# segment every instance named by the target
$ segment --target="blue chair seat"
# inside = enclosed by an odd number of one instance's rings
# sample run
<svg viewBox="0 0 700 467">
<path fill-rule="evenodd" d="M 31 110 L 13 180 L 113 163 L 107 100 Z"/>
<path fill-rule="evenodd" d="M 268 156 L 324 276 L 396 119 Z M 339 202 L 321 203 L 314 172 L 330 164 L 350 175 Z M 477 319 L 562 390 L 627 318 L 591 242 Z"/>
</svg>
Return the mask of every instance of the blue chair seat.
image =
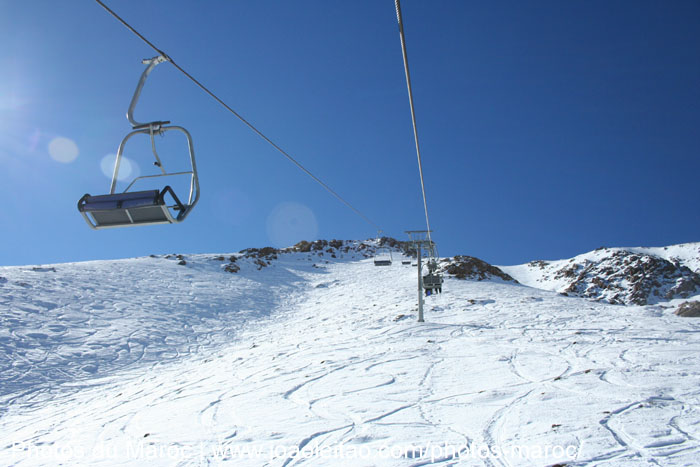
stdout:
<svg viewBox="0 0 700 467">
<path fill-rule="evenodd" d="M 87 194 L 78 201 L 78 208 L 88 224 L 94 229 L 153 224 L 161 224 L 178 222 L 180 217 L 174 218 L 165 200 L 165 194 L 170 193 L 176 204 L 174 209 L 180 211 L 180 215 L 185 214 L 186 207 L 182 205 L 170 187 L 166 186 L 163 190 L 152 190 L 101 195 L 94 196 Z"/>
</svg>

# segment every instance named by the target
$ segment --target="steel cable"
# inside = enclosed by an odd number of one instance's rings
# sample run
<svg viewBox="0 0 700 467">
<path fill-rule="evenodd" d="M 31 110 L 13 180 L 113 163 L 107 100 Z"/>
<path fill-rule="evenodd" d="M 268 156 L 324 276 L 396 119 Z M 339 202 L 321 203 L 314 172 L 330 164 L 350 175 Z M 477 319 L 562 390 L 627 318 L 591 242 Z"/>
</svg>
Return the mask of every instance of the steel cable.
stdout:
<svg viewBox="0 0 700 467">
<path fill-rule="evenodd" d="M 418 164 L 423 201 L 427 228 L 427 238 L 431 241 L 431 232 L 425 188 L 422 164 L 419 141 L 417 127 L 412 90 L 409 68 L 407 55 L 405 38 L 401 11 L 400 4 L 400 0 L 395 0 L 396 13 L 398 22 L 406 79 L 411 113 L 414 136 L 417 155 Z"/>
<path fill-rule="evenodd" d="M 161 55 L 168 59 L 171 64 L 206 93 L 236 117 L 290 161 L 320 185 L 332 195 L 344 204 L 364 220 L 380 231 L 380 227 L 347 201 L 320 179 L 316 176 L 259 130 L 242 116 L 180 66 L 168 55 L 157 47 L 112 10 L 100 0 L 94 0 L 111 15 L 149 46 Z"/>
</svg>

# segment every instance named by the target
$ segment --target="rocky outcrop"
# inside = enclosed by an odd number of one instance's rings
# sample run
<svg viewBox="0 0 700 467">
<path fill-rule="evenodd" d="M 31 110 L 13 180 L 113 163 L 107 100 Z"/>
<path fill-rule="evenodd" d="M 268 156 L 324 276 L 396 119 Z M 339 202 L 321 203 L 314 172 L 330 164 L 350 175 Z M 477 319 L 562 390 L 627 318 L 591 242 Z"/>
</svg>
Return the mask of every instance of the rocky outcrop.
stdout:
<svg viewBox="0 0 700 467">
<path fill-rule="evenodd" d="M 470 256 L 456 256 L 453 258 L 447 258 L 442 260 L 440 264 L 439 270 L 444 273 L 451 275 L 458 279 L 465 279 L 481 281 L 486 280 L 500 279 L 504 281 L 517 283 L 517 281 L 497 267 L 493 266 L 478 258 Z"/>
<path fill-rule="evenodd" d="M 390 237 L 383 237 L 377 240 L 358 241 L 346 240 L 326 240 L 322 239 L 311 241 L 303 240 L 290 247 L 280 249 L 272 247 L 254 248 L 249 248 L 242 250 L 236 255 L 231 255 L 228 259 L 228 264 L 223 264 L 222 269 L 227 272 L 234 273 L 238 272 L 246 265 L 251 265 L 259 270 L 273 264 L 274 261 L 285 255 L 297 253 L 306 253 L 324 260 L 346 258 L 364 259 L 374 257 L 379 250 L 389 249 L 395 252 L 405 254 L 409 243 L 399 241 Z M 210 259 L 226 263 L 227 257 L 219 255 Z"/>
<path fill-rule="evenodd" d="M 677 315 L 683 317 L 700 317 L 700 302 L 696 301 L 686 302 L 679 306 L 675 313 Z"/>
<path fill-rule="evenodd" d="M 613 304 L 642 305 L 652 304 L 679 298 L 688 298 L 700 293 L 700 275 L 679 261 L 653 254 L 649 249 L 601 248 L 568 260 L 552 261 L 534 261 L 522 266 L 504 267 L 504 270 L 526 285 L 559 292 L 563 294 L 583 297 Z"/>
<path fill-rule="evenodd" d="M 615 304 L 626 304 L 645 305 L 649 303 L 677 298 L 686 298 L 695 293 L 700 287 L 700 275 L 685 267 L 655 256 L 635 254 L 621 249 L 599 261 L 572 265 L 559 271 L 555 278 L 567 277 L 571 280 L 564 292 L 589 298 L 600 299 Z"/>
</svg>

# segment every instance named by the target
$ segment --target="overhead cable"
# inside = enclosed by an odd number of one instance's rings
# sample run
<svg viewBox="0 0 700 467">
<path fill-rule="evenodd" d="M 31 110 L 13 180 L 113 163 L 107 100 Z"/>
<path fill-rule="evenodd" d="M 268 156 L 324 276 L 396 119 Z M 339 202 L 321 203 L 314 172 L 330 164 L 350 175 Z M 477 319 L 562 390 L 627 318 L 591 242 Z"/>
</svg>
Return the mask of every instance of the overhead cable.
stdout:
<svg viewBox="0 0 700 467">
<path fill-rule="evenodd" d="M 152 43 L 100 0 L 94 0 L 111 15 L 149 46 L 161 55 L 168 59 L 172 65 L 222 106 L 230 112 L 263 139 L 310 177 L 336 198 L 344 204 L 364 220 L 379 231 L 380 227 L 347 201 L 320 179 L 316 176 L 269 138 L 242 116 L 180 66 L 168 55 Z"/>
<path fill-rule="evenodd" d="M 417 127 L 409 68 L 406 47 L 405 37 L 402 17 L 400 5 L 400 0 L 395 0 L 396 13 L 399 27 L 400 38 L 407 85 L 414 135 L 420 179 L 425 215 L 427 231 L 427 238 L 431 241 L 431 232 L 426 195 L 423 172 L 420 148 Z"/>
</svg>

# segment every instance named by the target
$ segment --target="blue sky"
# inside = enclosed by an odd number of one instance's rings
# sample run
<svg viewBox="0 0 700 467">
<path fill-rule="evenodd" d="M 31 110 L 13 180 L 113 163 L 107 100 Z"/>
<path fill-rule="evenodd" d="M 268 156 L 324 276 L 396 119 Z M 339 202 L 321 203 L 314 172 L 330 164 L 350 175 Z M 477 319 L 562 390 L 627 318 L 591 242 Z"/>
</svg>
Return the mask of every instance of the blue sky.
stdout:
<svg viewBox="0 0 700 467">
<path fill-rule="evenodd" d="M 432 227 L 442 255 L 470 254 L 499 265 L 568 257 L 601 246 L 653 246 L 700 240 L 699 191 L 700 149 L 700 4 L 694 1 L 576 2 L 402 1 Z M 124 116 L 142 68 L 140 60 L 156 54 L 92 1 L 0 1 L 0 185 L 1 265 L 12 265 L 117 258 L 166 253 L 229 252 L 252 246 L 283 245 L 314 238 L 362 239 L 377 235 L 373 228 L 332 197 L 167 63 L 154 69 L 135 114 L 139 120 L 166 119 L 189 129 L 194 139 L 202 190 L 201 201 L 184 224 L 92 231 L 77 212 L 76 202 L 84 193 L 107 194 L 110 182 L 100 166 L 130 128 Z M 424 217 L 393 1 L 114 1 L 106 3 L 250 121 L 394 237 L 404 239 L 404 230 L 424 228 Z M 74 141 L 79 155 L 70 162 L 56 160 L 57 137 Z M 128 153 L 142 175 L 152 170 L 150 152 Z M 171 158 L 186 157 L 174 140 L 162 141 Z"/>
</svg>

